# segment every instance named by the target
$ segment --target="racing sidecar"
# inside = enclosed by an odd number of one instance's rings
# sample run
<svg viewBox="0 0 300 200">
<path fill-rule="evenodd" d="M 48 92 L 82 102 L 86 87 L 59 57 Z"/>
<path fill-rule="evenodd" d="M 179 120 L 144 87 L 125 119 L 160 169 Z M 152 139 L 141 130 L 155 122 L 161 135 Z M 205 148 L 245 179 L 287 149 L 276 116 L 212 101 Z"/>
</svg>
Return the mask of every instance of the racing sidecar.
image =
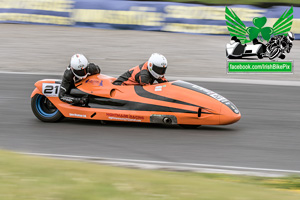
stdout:
<svg viewBox="0 0 300 200">
<path fill-rule="evenodd" d="M 212 91 L 196 85 L 181 80 L 145 86 L 134 85 L 124 86 L 119 86 L 111 84 L 115 78 L 101 74 L 91 76 L 76 84 L 76 89 L 71 89 L 71 94 L 80 97 L 88 94 L 89 104 L 84 107 L 72 105 L 61 101 L 58 96 L 61 82 L 60 80 L 46 79 L 35 82 L 36 87 L 31 95 L 31 104 L 32 110 L 36 117 L 42 121 L 47 122 L 55 122 L 60 120 L 65 117 L 72 118 L 78 118 L 94 120 L 122 121 L 133 122 L 174 124 L 185 125 L 223 125 L 237 122 L 241 117 L 240 112 L 234 104 L 224 97 Z"/>
<path fill-rule="evenodd" d="M 246 57 L 251 56 L 256 56 L 260 59 L 262 59 L 264 55 L 264 51 L 263 46 L 262 44 L 252 44 L 254 45 L 246 44 L 242 44 L 239 42 L 231 40 L 230 43 L 226 44 L 226 54 L 227 58 L 231 59 L 238 58 Z"/>
</svg>

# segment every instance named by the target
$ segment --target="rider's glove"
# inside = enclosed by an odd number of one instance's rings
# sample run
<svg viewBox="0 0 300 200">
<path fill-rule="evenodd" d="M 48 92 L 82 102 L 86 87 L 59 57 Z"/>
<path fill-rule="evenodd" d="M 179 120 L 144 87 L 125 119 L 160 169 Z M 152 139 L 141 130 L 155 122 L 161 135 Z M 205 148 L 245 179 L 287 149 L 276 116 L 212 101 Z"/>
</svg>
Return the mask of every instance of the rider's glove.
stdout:
<svg viewBox="0 0 300 200">
<path fill-rule="evenodd" d="M 86 95 L 80 98 L 74 98 L 73 103 L 73 104 L 77 105 L 86 106 L 88 103 L 88 95 Z"/>
<path fill-rule="evenodd" d="M 88 103 L 89 102 L 88 95 L 86 95 L 82 97 L 81 100 L 82 105 L 85 105 L 85 107 Z"/>
</svg>

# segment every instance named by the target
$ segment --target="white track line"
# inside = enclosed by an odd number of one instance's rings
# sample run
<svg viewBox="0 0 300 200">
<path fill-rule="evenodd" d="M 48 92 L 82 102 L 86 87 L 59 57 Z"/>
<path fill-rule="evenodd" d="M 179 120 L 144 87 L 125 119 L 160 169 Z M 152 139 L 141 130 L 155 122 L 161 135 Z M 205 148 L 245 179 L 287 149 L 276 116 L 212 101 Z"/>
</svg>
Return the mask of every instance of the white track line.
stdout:
<svg viewBox="0 0 300 200">
<path fill-rule="evenodd" d="M 209 164 L 187 163 L 174 162 L 160 161 L 147 160 L 127 159 L 112 158 L 100 157 L 82 156 L 70 155 L 56 154 L 36 153 L 18 152 L 20 153 L 28 155 L 41 156 L 52 157 L 56 158 L 69 159 L 81 160 L 85 161 L 116 165 L 124 166 L 128 166 L 141 168 L 152 169 L 160 169 L 175 170 L 194 171 L 201 172 L 218 173 L 237 174 L 241 174 L 259 176 L 282 176 L 288 174 L 300 174 L 300 171 L 294 170 L 273 169 L 263 168 L 240 167 L 238 166 L 214 165 Z"/>
<path fill-rule="evenodd" d="M 212 82 L 230 83 L 243 84 L 248 84 L 267 85 L 286 86 L 300 86 L 300 81 L 287 81 L 269 80 L 264 80 L 246 79 L 236 79 L 218 78 L 207 78 L 189 77 L 174 77 L 176 76 L 169 77 L 168 75 L 168 79 L 173 80 L 180 80 L 193 81 Z"/>
<path fill-rule="evenodd" d="M 299 87 L 300 85 L 300 81 L 288 81 L 268 80 L 264 80 L 244 79 L 239 79 L 219 78 L 205 78 L 195 77 L 175 76 L 167 76 L 168 80 L 180 80 L 191 81 L 210 82 L 228 83 L 245 84 L 265 85 L 288 86 L 295 86 Z M 0 74 L 8 74 L 27 75 L 45 75 L 62 76 L 62 73 L 56 73 L 36 72 L 38 73 L 30 72 L 18 72 L 0 71 Z M 120 75 L 110 74 L 106 74 L 113 77 L 117 77 Z"/>
<path fill-rule="evenodd" d="M 24 75 L 61 75 L 62 77 L 63 73 L 64 72 L 60 73 L 55 73 L 39 72 L 18 72 L 4 71 L 0 71 L 0 74 L 9 74 Z"/>
</svg>

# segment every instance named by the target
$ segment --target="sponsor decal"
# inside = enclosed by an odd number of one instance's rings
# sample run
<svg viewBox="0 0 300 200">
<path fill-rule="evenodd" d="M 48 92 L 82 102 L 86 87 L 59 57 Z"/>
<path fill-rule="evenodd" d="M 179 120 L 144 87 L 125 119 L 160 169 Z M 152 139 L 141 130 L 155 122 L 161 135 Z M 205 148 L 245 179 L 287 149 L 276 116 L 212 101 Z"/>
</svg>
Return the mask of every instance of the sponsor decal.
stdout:
<svg viewBox="0 0 300 200">
<path fill-rule="evenodd" d="M 133 115 L 129 114 L 125 114 L 111 113 L 106 113 L 106 116 L 110 119 L 115 120 L 128 121 L 132 121 L 141 122 L 141 120 L 144 120 L 144 116 Z"/>
<path fill-rule="evenodd" d="M 162 91 L 162 87 L 164 86 L 156 86 L 155 89 L 155 91 Z"/>
<path fill-rule="evenodd" d="M 84 82 L 95 86 L 103 86 L 103 80 L 99 81 L 101 80 L 97 80 L 89 79 Z"/>
<path fill-rule="evenodd" d="M 68 0 L 41 0 L 37 1 L 19 0 L 13 0 L 15 1 L 7 0 L 0 0 L 0 9 L 2 10 L 0 14 L 0 21 L 14 22 L 21 23 L 31 23 L 46 24 L 69 25 L 73 25 L 74 23 L 70 17 L 74 6 L 74 1 Z"/>
<path fill-rule="evenodd" d="M 272 27 L 266 26 L 267 20 L 266 16 L 258 17 L 254 17 L 252 20 L 253 26 L 246 27 L 244 23 L 233 10 L 226 7 L 225 12 L 226 25 L 231 37 L 230 42 L 226 46 L 226 57 L 229 59 L 245 59 L 250 56 L 252 60 L 269 59 L 265 61 L 250 61 L 248 60 L 244 62 L 239 61 L 227 60 L 227 73 L 233 73 L 237 72 L 248 73 L 258 73 L 262 72 L 275 73 L 293 73 L 293 61 L 278 61 L 278 59 L 283 60 L 286 58 L 287 54 L 291 52 L 293 45 L 293 40 L 295 39 L 295 35 L 291 31 L 293 20 L 293 7 L 286 9 L 279 19 L 276 20 Z"/>
<path fill-rule="evenodd" d="M 192 87 L 201 91 L 203 91 L 201 92 L 209 96 L 210 96 L 219 101 L 226 104 L 228 101 L 229 103 L 229 100 L 222 96 L 212 91 L 197 85 L 193 85 Z"/>
<path fill-rule="evenodd" d="M 233 103 L 224 97 L 218 94 L 217 93 L 202 87 L 194 84 L 183 81 L 176 81 L 171 84 L 174 85 L 185 88 L 198 92 L 199 92 L 206 95 L 211 97 L 219 101 L 224 104 L 228 107 L 234 112 L 238 114 L 239 112 L 239 111 Z"/>
<path fill-rule="evenodd" d="M 86 115 L 73 113 L 69 113 L 69 116 L 72 117 L 79 117 L 86 118 Z"/>
</svg>

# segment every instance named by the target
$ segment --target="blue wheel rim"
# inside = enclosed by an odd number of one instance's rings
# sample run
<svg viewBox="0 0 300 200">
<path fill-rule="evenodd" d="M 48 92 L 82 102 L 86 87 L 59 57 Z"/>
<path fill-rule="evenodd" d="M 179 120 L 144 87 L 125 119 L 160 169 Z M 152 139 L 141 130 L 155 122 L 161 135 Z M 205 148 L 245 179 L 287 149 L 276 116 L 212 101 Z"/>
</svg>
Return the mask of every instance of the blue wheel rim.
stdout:
<svg viewBox="0 0 300 200">
<path fill-rule="evenodd" d="M 42 108 L 43 101 L 42 101 L 44 96 L 40 95 L 39 95 L 36 100 L 36 108 L 39 114 L 40 114 L 45 117 L 50 118 L 56 115 L 58 111 L 58 109 L 57 109 L 53 112 L 51 112 L 47 111 Z"/>
</svg>

